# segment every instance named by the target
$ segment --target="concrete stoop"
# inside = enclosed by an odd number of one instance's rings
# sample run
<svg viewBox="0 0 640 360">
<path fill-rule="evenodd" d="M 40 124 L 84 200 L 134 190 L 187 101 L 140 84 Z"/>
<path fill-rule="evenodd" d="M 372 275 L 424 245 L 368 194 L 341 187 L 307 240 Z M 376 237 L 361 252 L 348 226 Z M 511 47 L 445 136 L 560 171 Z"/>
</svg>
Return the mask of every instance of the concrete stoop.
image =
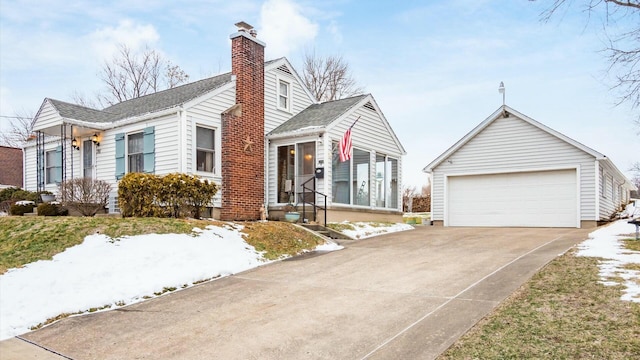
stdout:
<svg viewBox="0 0 640 360">
<path fill-rule="evenodd" d="M 337 241 L 339 243 L 340 240 L 354 240 L 354 239 L 344 234 L 329 228 L 323 226 L 318 224 L 298 224 L 301 226 L 313 232 L 323 236 L 330 239 Z"/>
</svg>

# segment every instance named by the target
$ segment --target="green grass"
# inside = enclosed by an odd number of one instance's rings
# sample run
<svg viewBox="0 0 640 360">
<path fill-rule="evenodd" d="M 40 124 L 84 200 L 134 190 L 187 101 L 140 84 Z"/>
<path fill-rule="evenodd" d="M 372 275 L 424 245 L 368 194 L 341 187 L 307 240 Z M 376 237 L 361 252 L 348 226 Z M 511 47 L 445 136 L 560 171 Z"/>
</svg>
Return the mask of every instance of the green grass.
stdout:
<svg viewBox="0 0 640 360">
<path fill-rule="evenodd" d="M 585 257 L 576 257 L 572 251 L 551 262 L 493 312 L 480 322 L 446 351 L 438 359 L 626 359 L 637 358 L 640 353 L 640 304 L 620 300 L 622 286 L 607 287 L 599 283 L 597 259 Z"/>
<path fill-rule="evenodd" d="M 323 243 L 323 239 L 291 224 L 286 222 L 257 222 L 244 224 L 243 232 L 247 234 L 246 241 L 258 251 L 264 252 L 263 256 L 267 259 L 272 260 L 280 258 L 284 255 L 295 255 L 300 253 L 305 250 L 310 250 Z"/>
<path fill-rule="evenodd" d="M 137 218 L 41 217 L 0 217 L 0 274 L 4 273 L 10 268 L 19 267 L 38 260 L 46 260 L 70 247 L 81 243 L 87 235 L 101 233 L 114 238 L 130 235 L 153 233 L 191 233 L 194 227 L 204 228 L 208 225 L 222 224 L 210 221 L 157 218 Z M 272 222 L 263 223 L 245 223 L 245 232 L 249 235 L 244 239 L 260 251 L 264 251 L 267 259 L 276 259 L 285 254 L 294 255 L 305 249 L 312 249 L 323 240 L 288 223 Z"/>
</svg>

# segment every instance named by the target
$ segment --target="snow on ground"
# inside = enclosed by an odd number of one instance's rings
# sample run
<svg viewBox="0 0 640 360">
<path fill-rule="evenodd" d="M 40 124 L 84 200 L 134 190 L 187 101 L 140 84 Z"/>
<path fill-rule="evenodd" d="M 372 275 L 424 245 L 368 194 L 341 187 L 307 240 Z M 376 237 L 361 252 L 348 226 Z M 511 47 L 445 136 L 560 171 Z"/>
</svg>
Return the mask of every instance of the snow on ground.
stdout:
<svg viewBox="0 0 640 360">
<path fill-rule="evenodd" d="M 640 270 L 624 269 L 625 264 L 640 264 L 640 252 L 626 249 L 620 240 L 627 238 L 635 238 L 635 225 L 629 224 L 627 219 L 623 219 L 615 222 L 605 227 L 599 229 L 589 234 L 589 239 L 578 245 L 577 256 L 595 257 L 604 259 L 599 262 L 599 274 L 602 280 L 601 283 L 607 286 L 615 286 L 620 284 L 619 280 L 613 278 L 621 278 L 622 282 L 625 287 L 621 299 L 627 301 L 640 302 Z"/>
<path fill-rule="evenodd" d="M 138 302 L 162 292 L 166 288 L 184 288 L 203 280 L 226 276 L 269 263 L 250 245 L 244 241 L 241 226 L 209 227 L 205 229 L 195 229 L 195 235 L 181 234 L 151 234 L 113 239 L 104 235 L 88 235 L 83 243 L 69 248 L 54 256 L 52 260 L 37 261 L 20 268 L 10 269 L 0 277 L 0 341 L 29 331 L 31 327 L 64 313 L 85 312 L 92 308 L 101 308 L 107 305 L 112 309 L 121 306 Z M 318 246 L 318 251 L 330 251 L 342 249 L 336 244 L 331 243 Z"/>
<path fill-rule="evenodd" d="M 362 239 L 382 234 L 415 229 L 411 225 L 400 223 L 393 224 L 381 223 L 355 222 L 344 222 L 340 224 L 349 224 L 356 228 L 355 230 L 341 230 L 342 233 L 354 239 Z"/>
<path fill-rule="evenodd" d="M 113 239 L 104 235 L 88 235 L 83 243 L 69 248 L 54 256 L 52 260 L 37 261 L 20 268 L 10 269 L 0 277 L 0 341 L 30 331 L 31 327 L 64 313 L 85 313 L 91 309 L 107 307 L 111 309 L 138 302 L 163 292 L 166 287 L 179 289 L 191 286 L 196 282 L 230 275 L 269 263 L 250 245 L 245 242 L 239 225 L 221 227 L 210 226 L 205 229 L 194 229 L 195 235 L 181 234 L 151 234 Z M 373 235 L 370 226 L 358 225 L 352 236 L 368 237 Z M 398 225 L 374 228 L 377 233 L 407 230 L 406 226 Z M 333 242 L 317 246 L 316 251 L 335 251 L 343 248 Z"/>
</svg>

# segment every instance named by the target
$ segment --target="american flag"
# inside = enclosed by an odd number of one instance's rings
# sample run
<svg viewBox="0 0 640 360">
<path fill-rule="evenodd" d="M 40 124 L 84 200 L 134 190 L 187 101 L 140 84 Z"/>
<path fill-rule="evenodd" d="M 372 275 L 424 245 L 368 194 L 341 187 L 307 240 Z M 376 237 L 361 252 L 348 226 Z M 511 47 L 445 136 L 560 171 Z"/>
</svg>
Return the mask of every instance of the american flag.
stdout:
<svg viewBox="0 0 640 360">
<path fill-rule="evenodd" d="M 352 144 L 351 133 L 351 128 L 347 129 L 347 130 L 339 143 L 339 153 L 340 161 L 342 162 L 347 161 L 351 159 Z"/>
</svg>

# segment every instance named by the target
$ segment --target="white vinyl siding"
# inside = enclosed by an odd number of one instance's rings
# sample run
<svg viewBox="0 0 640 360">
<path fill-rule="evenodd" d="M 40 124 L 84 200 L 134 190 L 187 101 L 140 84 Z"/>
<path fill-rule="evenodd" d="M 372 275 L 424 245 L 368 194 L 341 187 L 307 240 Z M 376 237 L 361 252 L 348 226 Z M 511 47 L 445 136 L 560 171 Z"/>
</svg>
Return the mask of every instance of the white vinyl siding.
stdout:
<svg viewBox="0 0 640 360">
<path fill-rule="evenodd" d="M 180 142 L 179 133 L 179 123 L 177 114 L 173 114 L 157 118 L 126 125 L 102 133 L 100 146 L 96 149 L 95 168 L 96 178 L 107 181 L 111 185 L 114 192 L 117 192 L 117 180 L 115 176 L 116 171 L 115 152 L 115 135 L 119 133 L 124 133 L 126 142 L 126 135 L 132 134 L 138 132 L 142 133 L 145 129 L 153 127 L 154 137 L 154 174 L 161 175 L 180 171 L 179 163 L 180 154 L 177 150 Z"/>
<path fill-rule="evenodd" d="M 295 115 L 314 103 L 295 76 L 282 71 L 276 68 L 286 63 L 283 59 L 282 63 L 279 61 L 265 71 L 265 103 L 264 107 L 265 113 L 265 135 Z M 278 109 L 278 90 L 279 80 L 285 81 L 290 84 L 290 96 L 291 100 L 289 110 L 286 112 Z"/>
<path fill-rule="evenodd" d="M 62 119 L 54 107 L 49 100 L 45 100 L 40 109 L 37 115 L 37 121 L 34 125 L 33 131 L 36 131 L 52 127 L 62 125 Z M 49 135 L 54 135 L 53 133 Z"/>
<path fill-rule="evenodd" d="M 573 168 L 579 168 L 580 210 L 582 220 L 595 220 L 596 214 L 595 201 L 598 190 L 594 181 L 596 173 L 595 164 L 593 156 L 525 121 L 511 115 L 510 117 L 497 119 L 453 153 L 433 170 L 433 180 L 432 220 L 444 220 L 445 175 L 464 175 L 527 171 L 536 171 Z"/>
<path fill-rule="evenodd" d="M 617 173 L 614 169 L 604 162 L 598 162 L 602 174 L 601 183 L 602 193 L 599 200 L 599 209 L 598 220 L 603 220 L 607 219 L 623 205 L 626 205 L 626 196 L 619 196 L 617 188 L 623 184 L 625 180 L 613 175 Z"/>
<path fill-rule="evenodd" d="M 219 184 L 221 183 L 221 154 L 222 148 L 221 141 L 222 113 L 232 107 L 235 103 L 235 87 L 231 87 L 219 93 L 214 97 L 205 100 L 196 104 L 189 108 L 187 114 L 186 134 L 184 145 L 186 150 L 186 171 L 189 173 L 195 173 Z M 195 140 L 196 126 L 206 127 L 215 130 L 215 158 L 214 160 L 215 168 L 213 173 L 197 172 L 196 159 L 197 149 Z M 217 192 L 216 199 L 218 199 L 221 192 Z"/>
</svg>

